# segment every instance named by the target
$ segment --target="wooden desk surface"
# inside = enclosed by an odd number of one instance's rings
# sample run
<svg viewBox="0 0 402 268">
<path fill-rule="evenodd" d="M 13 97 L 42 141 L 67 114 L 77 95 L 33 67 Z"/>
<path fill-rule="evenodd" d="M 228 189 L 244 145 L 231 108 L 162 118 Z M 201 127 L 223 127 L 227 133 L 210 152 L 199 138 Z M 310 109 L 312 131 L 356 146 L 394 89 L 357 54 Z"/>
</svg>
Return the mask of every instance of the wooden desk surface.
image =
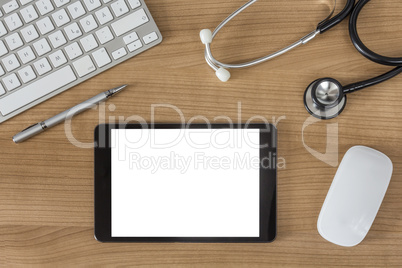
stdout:
<svg viewBox="0 0 402 268">
<path fill-rule="evenodd" d="M 302 99 L 306 86 L 314 79 L 328 76 L 336 78 L 345 84 L 373 77 L 390 69 L 368 61 L 355 50 L 348 37 L 347 22 L 318 37 L 310 43 L 272 61 L 249 69 L 232 71 L 232 81 L 225 84 L 218 81 L 203 59 L 203 46 L 199 40 L 199 30 L 214 27 L 227 15 L 243 4 L 244 0 L 226 0 L 222 1 L 148 0 L 147 3 L 164 37 L 162 44 L 0 125 L 0 266 L 23 265 L 52 266 L 71 265 L 132 265 L 209 267 L 214 266 L 365 266 L 397 266 L 402 264 L 402 107 L 402 75 L 381 85 L 349 96 L 347 108 L 339 118 L 326 122 L 319 122 L 307 128 L 304 135 L 305 143 L 319 152 L 325 152 L 327 126 L 339 126 L 339 161 L 349 148 L 355 145 L 364 145 L 380 150 L 389 156 L 394 164 L 394 174 L 384 201 L 369 234 L 358 247 L 344 248 L 326 242 L 317 232 L 316 223 L 323 202 L 337 168 L 318 160 L 305 149 L 302 139 L 302 126 L 309 116 L 304 107 Z M 108 101 L 105 113 L 100 116 L 99 110 L 93 110 L 73 118 L 72 133 L 79 142 L 92 142 L 94 127 L 105 119 L 137 115 L 151 121 L 151 104 L 169 104 L 181 109 L 187 121 L 198 114 L 212 120 L 217 116 L 230 116 L 235 122 L 238 118 L 237 109 L 240 101 L 243 121 L 257 115 L 265 117 L 271 122 L 273 118 L 285 117 L 279 123 L 279 156 L 285 159 L 287 167 L 278 171 L 278 236 L 273 244 L 101 244 L 93 238 L 93 150 L 78 148 L 67 140 L 63 124 L 20 145 L 15 145 L 11 139 L 14 134 L 34 122 L 41 121 L 102 91 L 124 83 L 131 84 L 128 90 Z M 328 12 L 328 7 L 306 0 L 289 0 L 285 1 L 260 1 L 226 27 L 213 45 L 215 56 L 229 62 L 235 62 L 263 55 L 289 44 L 315 28 L 315 23 Z M 401 56 L 402 37 L 400 15 L 402 3 L 396 0 L 372 1 L 363 11 L 359 20 L 359 31 L 365 43 L 379 53 L 391 56 Z M 180 122 L 176 110 L 164 108 L 156 111 L 156 122 Z M 114 111 L 108 110 L 111 104 L 115 105 Z"/>
</svg>

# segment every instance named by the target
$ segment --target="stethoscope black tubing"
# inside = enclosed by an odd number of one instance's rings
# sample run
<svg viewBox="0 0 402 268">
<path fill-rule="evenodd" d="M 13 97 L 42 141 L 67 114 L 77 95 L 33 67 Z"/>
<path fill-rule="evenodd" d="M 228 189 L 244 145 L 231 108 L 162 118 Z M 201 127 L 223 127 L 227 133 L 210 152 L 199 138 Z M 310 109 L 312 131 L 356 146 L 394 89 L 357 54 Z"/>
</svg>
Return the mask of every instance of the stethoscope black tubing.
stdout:
<svg viewBox="0 0 402 268">
<path fill-rule="evenodd" d="M 352 12 L 349 22 L 349 33 L 353 44 L 358 51 L 364 56 L 370 60 L 379 64 L 390 66 L 399 66 L 392 70 L 382 75 L 363 81 L 344 86 L 343 89 L 344 93 L 349 93 L 384 82 L 396 76 L 402 72 L 402 57 L 388 57 L 380 55 L 367 48 L 363 43 L 360 38 L 357 31 L 357 20 L 360 13 L 363 8 L 370 0 L 360 0 L 356 5 Z"/>
<path fill-rule="evenodd" d="M 354 83 L 344 86 L 343 87 L 343 91 L 345 94 L 350 93 L 369 87 L 382 83 L 402 73 L 402 67 L 397 67 L 386 73 L 376 77 L 366 80 L 360 82 Z"/>
<path fill-rule="evenodd" d="M 320 33 L 321 34 L 330 29 L 342 21 L 349 15 L 353 8 L 355 1 L 356 0 L 348 0 L 343 10 L 338 14 L 329 20 L 321 23 L 317 26 L 317 29 Z"/>
</svg>

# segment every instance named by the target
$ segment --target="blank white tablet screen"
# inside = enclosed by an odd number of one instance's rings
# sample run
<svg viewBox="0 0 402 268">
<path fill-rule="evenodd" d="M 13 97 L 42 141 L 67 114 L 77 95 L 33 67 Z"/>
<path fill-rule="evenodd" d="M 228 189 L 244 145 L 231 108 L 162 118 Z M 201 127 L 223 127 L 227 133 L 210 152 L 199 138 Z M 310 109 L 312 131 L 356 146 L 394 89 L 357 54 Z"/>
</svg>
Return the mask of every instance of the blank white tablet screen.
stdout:
<svg viewBox="0 0 402 268">
<path fill-rule="evenodd" d="M 112 205 L 111 218 L 111 237 L 260 237 L 260 188 L 259 171 L 260 163 L 259 146 L 260 142 L 259 129 L 158 129 L 149 130 L 128 129 L 116 129 L 111 132 L 112 147 L 111 198 Z"/>
</svg>

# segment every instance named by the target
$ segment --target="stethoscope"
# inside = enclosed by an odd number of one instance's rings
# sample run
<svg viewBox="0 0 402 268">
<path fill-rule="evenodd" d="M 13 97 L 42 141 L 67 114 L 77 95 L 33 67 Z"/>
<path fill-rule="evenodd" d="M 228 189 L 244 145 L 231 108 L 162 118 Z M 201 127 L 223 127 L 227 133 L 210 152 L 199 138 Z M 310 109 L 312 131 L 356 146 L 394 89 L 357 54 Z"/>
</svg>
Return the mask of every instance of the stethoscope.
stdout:
<svg viewBox="0 0 402 268">
<path fill-rule="evenodd" d="M 380 76 L 364 81 L 343 86 L 336 80 L 332 78 L 327 78 L 317 79 L 308 86 L 304 95 L 304 100 L 305 106 L 309 113 L 315 117 L 322 119 L 330 119 L 338 116 L 344 110 L 347 101 L 346 94 L 354 92 L 383 82 L 394 77 L 402 72 L 402 58 L 395 58 L 382 56 L 370 50 L 363 44 L 358 35 L 356 27 L 358 15 L 362 9 L 370 0 L 360 0 L 354 8 L 355 0 L 348 0 L 343 10 L 338 14 L 331 18 L 334 12 L 336 4 L 336 0 L 331 14 L 324 20 L 318 24 L 316 30 L 305 36 L 293 44 L 267 56 L 244 63 L 236 64 L 229 64 L 223 63 L 215 59 L 212 54 L 210 45 L 217 34 L 227 23 L 257 0 L 251 0 L 234 12 L 223 21 L 218 26 L 213 32 L 207 29 L 201 30 L 200 35 L 202 43 L 205 44 L 205 58 L 207 63 L 215 72 L 217 77 L 223 82 L 227 82 L 230 78 L 230 73 L 227 69 L 250 67 L 272 59 L 308 42 L 317 36 L 332 28 L 346 18 L 352 12 L 349 23 L 349 30 L 351 39 L 357 50 L 367 58 L 377 63 L 392 66 L 399 66 L 394 69 Z"/>
</svg>

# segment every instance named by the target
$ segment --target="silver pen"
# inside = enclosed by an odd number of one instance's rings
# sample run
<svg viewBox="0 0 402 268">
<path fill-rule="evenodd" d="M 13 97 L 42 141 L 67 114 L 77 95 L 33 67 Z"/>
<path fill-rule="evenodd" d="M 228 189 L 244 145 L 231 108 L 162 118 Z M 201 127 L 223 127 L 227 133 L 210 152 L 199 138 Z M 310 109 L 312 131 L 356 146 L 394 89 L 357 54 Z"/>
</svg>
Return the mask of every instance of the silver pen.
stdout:
<svg viewBox="0 0 402 268">
<path fill-rule="evenodd" d="M 67 119 L 73 116 L 81 113 L 89 109 L 113 96 L 123 90 L 128 85 L 124 85 L 119 87 L 103 92 L 90 99 L 67 110 L 51 118 L 33 125 L 27 128 L 14 136 L 13 140 L 16 144 L 24 141 L 46 130 L 63 122 Z"/>
</svg>

